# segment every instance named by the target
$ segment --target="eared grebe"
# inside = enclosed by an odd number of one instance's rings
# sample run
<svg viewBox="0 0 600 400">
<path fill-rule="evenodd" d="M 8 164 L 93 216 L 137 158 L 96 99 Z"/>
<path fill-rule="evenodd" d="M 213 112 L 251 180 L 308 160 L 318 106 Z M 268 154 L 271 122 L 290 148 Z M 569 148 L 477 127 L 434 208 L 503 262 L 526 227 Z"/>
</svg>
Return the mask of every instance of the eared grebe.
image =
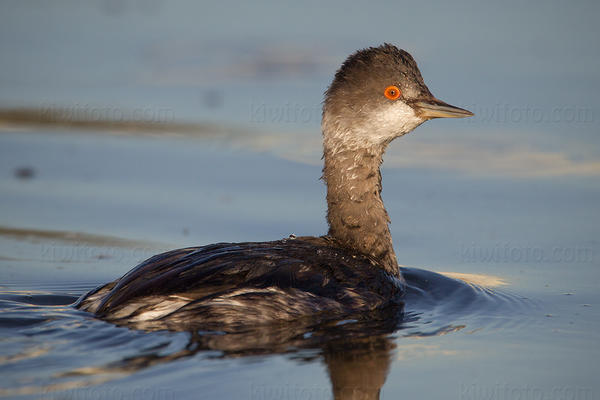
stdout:
<svg viewBox="0 0 600 400">
<path fill-rule="evenodd" d="M 193 325 L 213 329 L 313 317 L 336 318 L 347 315 L 359 315 L 403 304 L 404 282 L 396 258 L 388 225 L 389 218 L 382 201 L 380 166 L 386 146 L 394 139 L 411 131 L 426 120 L 443 117 L 465 117 L 474 115 L 469 111 L 449 105 L 435 98 L 425 85 L 416 63 L 410 54 L 391 45 L 357 51 L 344 62 L 325 94 L 322 121 L 324 160 L 323 178 L 326 183 L 329 233 L 321 237 L 298 237 L 269 242 L 225 243 L 169 251 L 146 260 L 119 279 L 85 294 L 75 306 L 99 317 L 120 324 L 159 321 L 175 326 Z"/>
</svg>

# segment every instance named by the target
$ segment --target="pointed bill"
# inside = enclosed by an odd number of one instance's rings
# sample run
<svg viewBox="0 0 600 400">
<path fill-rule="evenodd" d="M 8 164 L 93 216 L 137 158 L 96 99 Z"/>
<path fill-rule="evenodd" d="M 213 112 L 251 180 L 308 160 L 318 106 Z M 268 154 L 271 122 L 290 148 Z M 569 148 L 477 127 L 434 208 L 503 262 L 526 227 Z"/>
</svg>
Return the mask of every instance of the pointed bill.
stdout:
<svg viewBox="0 0 600 400">
<path fill-rule="evenodd" d="M 433 98 L 432 99 L 422 100 L 413 104 L 419 116 L 429 119 L 438 118 L 460 118 L 473 116 L 474 114 L 467 110 L 457 107 L 451 105 L 437 99 Z"/>
</svg>

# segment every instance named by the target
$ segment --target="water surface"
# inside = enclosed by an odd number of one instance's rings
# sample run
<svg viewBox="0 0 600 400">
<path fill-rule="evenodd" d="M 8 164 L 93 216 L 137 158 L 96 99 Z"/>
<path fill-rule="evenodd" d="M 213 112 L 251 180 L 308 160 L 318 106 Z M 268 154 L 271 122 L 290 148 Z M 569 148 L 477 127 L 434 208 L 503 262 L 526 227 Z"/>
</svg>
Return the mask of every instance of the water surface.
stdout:
<svg viewBox="0 0 600 400">
<path fill-rule="evenodd" d="M 110 399 L 240 398 L 245 399 L 322 399 L 380 394 L 382 399 L 600 399 L 597 376 L 599 312 L 600 156 L 598 2 L 388 2 L 353 4 L 347 2 L 214 4 L 186 1 L 101 0 L 84 2 L 2 1 L 0 14 L 0 395 L 9 398 Z M 326 232 L 319 126 L 322 95 L 338 66 L 352 50 L 385 42 L 393 43 L 413 53 L 432 92 L 441 99 L 474 111 L 473 119 L 430 121 L 388 147 L 383 170 L 383 196 L 391 219 L 395 250 L 411 285 L 404 311 L 369 321 L 344 320 L 320 326 L 294 324 L 232 335 L 204 332 L 143 331 L 113 326 L 69 306 L 88 290 L 119 277 L 145 258 L 168 249 L 227 241 L 275 240 L 290 235 L 318 235 Z"/>
<path fill-rule="evenodd" d="M 451 176 L 446 173 L 385 171 L 384 182 L 399 259 L 429 259 L 431 264 L 403 269 L 410 286 L 403 312 L 368 322 L 348 320 L 322 325 L 291 324 L 228 335 L 212 332 L 150 332 L 113 326 L 69 306 L 83 293 L 119 276 L 145 258 L 164 250 L 225 240 L 269 240 L 295 234 L 324 233 L 323 183 L 318 181 L 319 167 L 246 149 L 212 138 L 87 133 L 36 130 L 23 132 L 7 131 L 2 134 L 2 266 L 2 395 L 65 398 L 97 397 L 172 398 L 183 396 L 258 398 L 332 398 L 381 391 L 381 398 L 395 398 L 406 393 L 427 393 L 432 398 L 477 398 L 506 389 L 519 393 L 535 389 L 551 397 L 554 390 L 575 390 L 591 399 L 596 393 L 592 380 L 598 316 L 593 241 L 587 243 L 574 257 L 544 244 L 557 239 L 554 232 L 538 237 L 529 255 L 523 249 L 519 259 L 495 240 L 487 249 L 476 238 L 477 226 L 456 233 L 446 220 L 476 218 L 482 201 L 494 203 L 506 183 Z M 453 202 L 453 216 L 430 218 L 416 205 L 412 217 L 405 205 L 417 197 L 437 208 L 448 209 L 445 199 L 430 195 L 433 187 L 453 195 L 462 190 L 472 193 L 463 203 Z M 512 206 L 534 219 L 538 205 L 530 203 L 530 195 L 512 195 Z M 561 207 L 564 185 L 537 183 L 540 192 L 554 194 L 554 207 Z M 494 221 L 514 217 L 500 206 Z M 27 178 L 16 172 L 25 166 L 33 171 Z M 556 222 L 566 229 L 574 216 Z M 450 249 L 455 240 L 465 241 L 461 247 Z M 537 259 L 539 250 L 548 258 Z M 414 234 L 407 229 L 417 225 Z"/>
</svg>

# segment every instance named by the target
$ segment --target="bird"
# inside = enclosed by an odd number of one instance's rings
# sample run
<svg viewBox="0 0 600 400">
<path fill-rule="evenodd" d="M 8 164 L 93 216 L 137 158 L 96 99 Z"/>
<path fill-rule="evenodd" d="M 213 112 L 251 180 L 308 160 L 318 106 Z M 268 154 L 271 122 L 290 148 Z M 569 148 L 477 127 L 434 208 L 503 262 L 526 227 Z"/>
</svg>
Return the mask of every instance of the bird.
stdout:
<svg viewBox="0 0 600 400">
<path fill-rule="evenodd" d="M 424 82 L 414 57 L 390 43 L 355 51 L 343 62 L 324 94 L 321 128 L 323 139 L 323 180 L 326 186 L 328 232 L 321 236 L 296 236 L 265 242 L 219 243 L 168 251 L 145 260 L 122 277 L 84 294 L 74 306 L 118 325 L 143 324 L 181 328 L 192 326 L 208 330 L 238 330 L 244 327 L 298 320 L 332 320 L 354 315 L 366 318 L 374 312 L 403 307 L 406 284 L 399 267 L 389 227 L 390 219 L 381 198 L 382 184 L 380 169 L 386 148 L 392 140 L 409 133 L 425 121 L 436 118 L 459 118 L 473 116 L 470 111 L 446 103 L 433 96 Z"/>
</svg>

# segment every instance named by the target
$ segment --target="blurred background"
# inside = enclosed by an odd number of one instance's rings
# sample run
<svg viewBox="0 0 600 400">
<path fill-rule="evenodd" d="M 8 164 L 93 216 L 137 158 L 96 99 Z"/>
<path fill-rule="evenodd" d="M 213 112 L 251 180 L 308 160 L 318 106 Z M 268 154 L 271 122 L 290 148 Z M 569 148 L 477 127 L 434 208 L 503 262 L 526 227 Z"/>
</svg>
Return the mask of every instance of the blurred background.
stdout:
<svg viewBox="0 0 600 400">
<path fill-rule="evenodd" d="M 294 234 L 320 234 L 326 232 L 324 186 L 319 180 L 321 160 L 320 109 L 323 94 L 340 63 L 354 50 L 389 42 L 409 51 L 416 59 L 431 91 L 439 98 L 475 112 L 473 119 L 431 121 L 390 146 L 384 164 L 384 197 L 390 213 L 395 244 L 403 264 L 463 268 L 471 252 L 541 248 L 547 253 L 557 247 L 596 252 L 599 221 L 597 210 L 600 167 L 598 91 L 600 84 L 599 32 L 595 19 L 600 8 L 596 2 L 519 2 L 488 4 L 465 1 L 449 3 L 394 2 L 354 3 L 202 2 L 148 0 L 106 0 L 98 1 L 4 1 L 0 7 L 0 68 L 2 227 L 78 232 L 157 242 L 169 246 L 229 240 L 267 240 Z"/>
<path fill-rule="evenodd" d="M 537 301 L 539 308 L 525 306 L 527 317 L 513 317 L 514 307 L 481 329 L 467 316 L 460 321 L 460 300 L 447 306 L 459 315 L 455 334 L 399 339 L 384 392 L 390 398 L 499 398 L 506 387 L 518 399 L 531 387 L 545 398 L 598 398 L 597 349 L 600 236 L 600 54 L 599 1 L 318 2 L 213 2 L 149 0 L 48 1 L 4 0 L 0 4 L 0 282 L 22 298 L 3 304 L 3 321 L 2 396 L 63 392 L 63 398 L 80 398 L 86 393 L 63 391 L 91 385 L 107 398 L 134 398 L 131 387 L 160 388 L 179 395 L 236 398 L 266 398 L 275 384 L 319 390 L 325 399 L 330 387 L 323 365 L 272 358 L 250 370 L 242 361 L 174 362 L 139 373 L 116 370 L 117 381 L 102 385 L 102 378 L 124 357 L 158 351 L 168 354 L 185 346 L 188 340 L 176 335 L 127 333 L 70 311 L 36 308 L 27 303 L 30 293 L 43 293 L 42 304 L 59 293 L 68 293 L 67 303 L 90 288 L 120 276 L 143 259 L 162 250 L 225 241 L 258 241 L 327 233 L 325 188 L 321 180 L 321 105 L 323 94 L 340 64 L 355 50 L 389 42 L 413 54 L 432 93 L 442 100 L 476 113 L 471 119 L 429 121 L 388 147 L 383 167 L 383 195 L 391 220 L 395 249 L 401 264 L 439 271 L 478 274 L 484 283 L 503 284 L 505 290 Z M 107 370 L 88 368 L 92 381 L 83 374 L 61 375 L 67 368 L 108 365 Z M 98 335 L 78 333 L 81 326 L 89 326 Z M 423 333 L 432 317 L 423 315 Z"/>
</svg>

